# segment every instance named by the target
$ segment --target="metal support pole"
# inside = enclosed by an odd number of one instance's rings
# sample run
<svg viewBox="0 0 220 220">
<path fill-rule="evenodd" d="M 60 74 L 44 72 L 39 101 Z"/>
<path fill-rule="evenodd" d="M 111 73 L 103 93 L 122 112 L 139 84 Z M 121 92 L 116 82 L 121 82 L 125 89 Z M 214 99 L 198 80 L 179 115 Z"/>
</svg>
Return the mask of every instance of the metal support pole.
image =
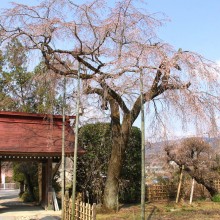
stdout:
<svg viewBox="0 0 220 220">
<path fill-rule="evenodd" d="M 64 208 L 65 192 L 65 115 L 66 99 L 66 76 L 64 76 L 63 89 L 63 97 L 62 120 L 62 160 L 61 164 L 62 172 L 62 184 L 61 182 L 62 188 L 61 192 L 62 194 L 62 220 L 64 220 Z"/>
<path fill-rule="evenodd" d="M 145 174 L 145 124 L 144 109 L 144 105 L 143 88 L 143 73 L 141 69 L 140 76 L 140 81 L 141 99 L 141 132 L 142 136 L 141 141 L 141 162 L 142 166 L 141 183 L 141 219 L 144 220 L 145 220 L 145 193 L 146 195 L 145 188 L 146 181 Z"/>
<path fill-rule="evenodd" d="M 72 220 L 76 219 L 75 218 L 75 207 L 76 189 L 76 174 L 77 160 L 78 142 L 78 137 L 79 119 L 79 114 L 80 96 L 80 75 L 81 65 L 80 62 L 78 67 L 77 82 L 77 96 L 76 111 L 76 115 L 75 132 L 75 139 L 74 154 L 74 158 L 73 175 L 73 180 L 72 197 Z"/>
</svg>

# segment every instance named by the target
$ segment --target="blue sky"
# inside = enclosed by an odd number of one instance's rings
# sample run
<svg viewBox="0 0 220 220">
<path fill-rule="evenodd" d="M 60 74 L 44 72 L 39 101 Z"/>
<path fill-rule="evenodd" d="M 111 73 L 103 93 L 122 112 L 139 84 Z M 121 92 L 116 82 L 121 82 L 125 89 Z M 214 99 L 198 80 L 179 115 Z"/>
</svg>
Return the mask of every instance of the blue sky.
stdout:
<svg viewBox="0 0 220 220">
<path fill-rule="evenodd" d="M 168 22 L 158 30 L 158 35 L 163 41 L 167 42 L 176 47 L 176 49 L 181 48 L 184 50 L 188 50 L 197 52 L 201 54 L 205 57 L 211 60 L 220 62 L 220 0 L 147 0 L 146 10 L 151 13 L 164 13 L 171 20 Z M 16 2 L 27 4 L 39 2 L 39 0 L 16 0 Z M 6 0 L 2 0 L 0 8 L 4 8 L 8 6 L 10 1 Z M 140 127 L 140 118 L 135 123 L 136 126 Z M 179 130 L 177 136 L 183 132 Z"/>
<path fill-rule="evenodd" d="M 151 13 L 159 12 L 164 13 L 171 20 L 158 30 L 158 34 L 161 39 L 173 45 L 177 48 L 181 48 L 184 50 L 191 50 L 199 53 L 209 59 L 216 61 L 220 60 L 220 0 L 149 0 L 147 1 L 146 10 Z M 39 0 L 15 0 L 15 2 L 27 4 L 39 2 Z M 8 6 L 11 0 L 2 0 L 0 8 L 4 8 Z"/>
<path fill-rule="evenodd" d="M 215 61 L 220 60 L 220 0 L 148 0 L 148 12 L 163 12 L 172 20 L 169 22 L 158 31 L 159 35 L 163 40 L 168 42 L 173 45 L 177 48 L 181 48 L 184 50 L 192 50 L 201 54 L 207 58 Z"/>
</svg>

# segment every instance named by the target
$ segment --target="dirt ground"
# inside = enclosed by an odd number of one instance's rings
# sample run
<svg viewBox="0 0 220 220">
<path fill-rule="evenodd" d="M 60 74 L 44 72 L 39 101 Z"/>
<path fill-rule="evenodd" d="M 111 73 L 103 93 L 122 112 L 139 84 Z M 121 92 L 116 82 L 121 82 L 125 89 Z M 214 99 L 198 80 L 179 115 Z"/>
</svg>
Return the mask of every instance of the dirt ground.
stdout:
<svg viewBox="0 0 220 220">
<path fill-rule="evenodd" d="M 173 202 L 162 202 L 146 203 L 146 220 L 211 220 L 220 220 L 220 203 L 216 203 L 211 201 L 194 201 L 192 205 L 189 205 L 187 200 L 186 202 L 183 201 L 177 205 Z M 4 191 L 0 190 L 0 220 L 60 220 L 61 212 L 47 211 L 44 210 L 39 206 L 29 203 L 25 203 L 21 202 L 17 196 L 19 192 L 13 191 Z M 105 214 L 102 208 L 98 208 L 97 220 L 140 220 L 140 212 L 141 214 L 140 204 L 135 205 L 121 205 L 119 210 L 117 213 L 113 212 L 109 214 Z"/>
<path fill-rule="evenodd" d="M 183 202 L 177 205 L 173 202 L 169 202 L 151 203 L 146 204 L 146 215 L 145 219 L 148 220 L 205 220 L 220 220 L 220 203 L 216 203 L 209 201 L 197 201 L 190 205 L 189 206 L 188 202 Z M 118 213 L 105 214 L 101 214 L 101 213 L 97 215 L 97 220 L 140 220 L 140 205 L 131 205 L 129 206 L 121 206 L 121 207 Z"/>
</svg>

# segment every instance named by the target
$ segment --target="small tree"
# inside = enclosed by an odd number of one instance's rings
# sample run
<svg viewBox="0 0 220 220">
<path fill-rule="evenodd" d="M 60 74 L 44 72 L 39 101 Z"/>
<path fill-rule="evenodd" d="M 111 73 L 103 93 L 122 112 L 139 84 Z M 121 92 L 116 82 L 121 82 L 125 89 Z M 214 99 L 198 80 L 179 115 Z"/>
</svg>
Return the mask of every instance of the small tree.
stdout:
<svg viewBox="0 0 220 220">
<path fill-rule="evenodd" d="M 37 162 L 17 162 L 13 164 L 13 179 L 18 182 L 20 183 L 20 191 L 19 195 L 22 197 L 23 196 L 24 201 L 33 201 L 38 200 L 37 195 L 38 197 L 37 191 L 38 193 L 38 183 L 37 179 L 38 177 Z M 26 185 L 27 186 L 26 191 L 24 191 L 24 185 Z M 25 194 L 25 195 L 22 194 L 26 193 Z"/>
<path fill-rule="evenodd" d="M 213 158 L 214 153 L 209 144 L 201 138 L 186 138 L 181 143 L 172 145 L 171 146 L 167 146 L 165 150 L 166 150 L 168 161 L 173 161 L 180 167 L 184 166 L 184 171 L 186 172 L 199 183 L 205 186 L 205 188 L 209 191 L 212 196 L 216 194 L 218 190 L 214 186 L 213 182 L 215 179 L 220 177 L 216 169 L 217 168 L 215 158 Z"/>
<path fill-rule="evenodd" d="M 14 39 L 9 43 L 8 43 L 4 51 L 1 51 L 2 57 L 2 63 L 0 75 L 0 110 L 17 111 L 37 113 L 49 113 L 56 114 L 61 112 L 61 100 L 57 98 L 58 79 L 55 77 L 49 74 L 47 69 L 43 61 L 42 61 L 35 67 L 33 71 L 27 71 L 28 65 L 27 60 L 28 52 L 25 48 L 23 44 L 16 39 Z"/>
<path fill-rule="evenodd" d="M 38 113 L 59 113 L 61 109 L 61 100 L 56 97 L 57 82 L 57 78 L 50 78 L 45 65 L 44 62 L 40 62 L 32 71 L 27 71 L 27 60 L 28 52 L 24 46 L 17 39 L 13 39 L 10 43 L 8 43 L 4 51 L 1 51 L 0 91 L 0 110 L 7 111 L 16 111 Z M 14 180 L 20 183 L 20 197 L 25 193 L 24 200 L 32 201 L 37 199 L 38 193 L 35 191 L 38 190 L 37 181 L 37 162 L 22 162 L 18 163 L 14 163 L 13 172 L 13 176 Z M 24 185 L 27 185 L 27 191 L 24 193 Z"/>
</svg>

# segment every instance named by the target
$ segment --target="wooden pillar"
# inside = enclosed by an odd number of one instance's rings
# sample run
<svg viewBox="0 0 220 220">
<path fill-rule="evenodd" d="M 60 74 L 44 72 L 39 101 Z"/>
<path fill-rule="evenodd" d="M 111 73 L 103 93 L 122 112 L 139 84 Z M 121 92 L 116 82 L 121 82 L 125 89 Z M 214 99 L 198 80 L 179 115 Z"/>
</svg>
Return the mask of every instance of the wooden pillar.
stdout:
<svg viewBox="0 0 220 220">
<path fill-rule="evenodd" d="M 52 189 L 52 159 L 48 159 L 47 164 L 47 189 L 48 194 L 47 199 L 47 208 L 48 210 L 52 210 L 54 209 L 53 204 Z"/>
<path fill-rule="evenodd" d="M 46 172 L 47 168 L 46 170 L 46 165 L 47 163 L 45 162 L 43 163 L 42 164 L 42 182 L 41 186 L 42 190 L 42 197 L 41 204 L 46 210 L 47 204 L 47 197 L 48 191 L 47 193 L 46 178 L 47 174 Z"/>
<path fill-rule="evenodd" d="M 42 203 L 41 203 L 45 209 L 49 210 L 53 210 L 54 209 L 53 205 L 52 192 L 52 159 L 48 159 L 45 163 L 42 164 Z"/>
<path fill-rule="evenodd" d="M 1 173 L 1 160 L 0 163 L 0 184 L 2 182 Z"/>
<path fill-rule="evenodd" d="M 42 191 L 43 193 L 42 187 L 43 189 L 42 178 L 43 174 L 42 171 L 43 173 L 42 162 L 39 162 L 38 165 L 38 181 L 39 195 L 39 201 L 38 201 L 40 205 L 42 202 Z"/>
</svg>

